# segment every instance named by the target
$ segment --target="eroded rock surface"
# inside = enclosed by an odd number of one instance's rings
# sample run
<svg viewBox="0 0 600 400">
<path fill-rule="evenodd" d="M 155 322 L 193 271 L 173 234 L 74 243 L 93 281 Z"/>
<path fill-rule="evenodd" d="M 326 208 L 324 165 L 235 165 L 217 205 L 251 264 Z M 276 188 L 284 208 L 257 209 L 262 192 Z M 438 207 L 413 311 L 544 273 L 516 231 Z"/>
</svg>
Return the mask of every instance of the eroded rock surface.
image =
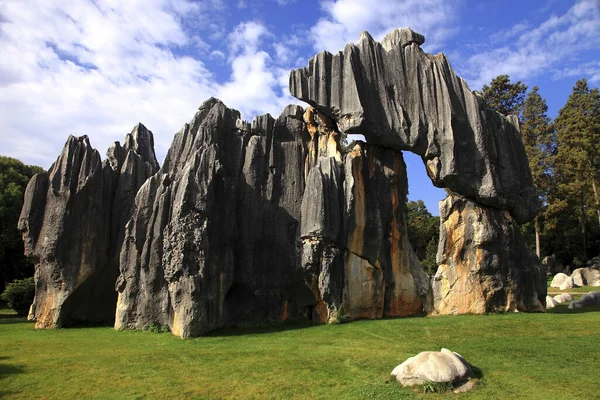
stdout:
<svg viewBox="0 0 600 400">
<path fill-rule="evenodd" d="M 394 368 L 391 374 L 404 386 L 411 386 L 423 384 L 426 381 L 440 383 L 446 382 L 451 383 L 460 383 L 474 378 L 474 374 L 471 367 L 462 356 L 443 347 L 440 352 L 426 351 L 409 358 L 401 364 Z"/>
<path fill-rule="evenodd" d="M 437 258 L 439 267 L 432 282 L 433 302 L 433 314 L 458 314 L 471 313 L 478 314 L 495 311 L 543 311 L 547 292 L 545 274 L 540 262 L 528 249 L 517 224 L 508 212 L 479 205 L 465 198 L 455 195 L 451 195 L 440 203 L 440 215 L 441 229 Z"/>
<path fill-rule="evenodd" d="M 119 329 L 142 329 L 151 324 L 169 326 L 173 333 L 182 337 L 197 336 L 207 331 L 231 324 L 286 319 L 291 315 L 300 315 L 313 300 L 297 274 L 300 206 L 304 189 L 304 174 L 305 144 L 309 137 L 301 117 L 303 110 L 297 106 L 288 106 L 277 120 L 268 115 L 257 117 L 250 125 L 240 119 L 239 112 L 228 108 L 217 99 L 210 99 L 200 107 L 193 120 L 177 133 L 161 170 L 142 187 L 137 197 L 134 215 L 127 227 L 126 239 L 121 254 L 121 274 L 117 286 L 119 297 L 115 327 Z"/>
<path fill-rule="evenodd" d="M 318 301 L 312 318 L 324 322 L 334 322 L 343 319 L 375 318 L 412 315 L 422 312 L 428 289 L 428 282 L 408 241 L 405 214 L 407 187 L 406 167 L 401 152 L 360 142 L 354 142 L 342 162 L 338 141 L 339 134 L 335 123 L 323 114 L 309 108 L 304 116 L 311 138 L 307 160 L 307 181 L 302 203 L 302 267 L 307 283 Z"/>
<path fill-rule="evenodd" d="M 358 142 L 343 162 L 339 144 L 339 132 L 332 121 L 310 108 L 306 111 L 297 106 L 288 106 L 276 121 L 268 115 L 258 117 L 249 125 L 240 119 L 239 113 L 214 98 L 202 105 L 193 120 L 177 134 L 162 169 L 144 184 L 138 193 L 134 215 L 128 225 L 121 254 L 121 274 L 117 286 L 119 297 L 115 327 L 119 329 L 142 329 L 150 325 L 169 326 L 173 333 L 182 337 L 196 336 L 224 326 L 292 318 L 331 322 L 341 319 L 375 318 L 421 313 L 428 290 L 427 281 L 408 242 L 405 218 L 407 183 L 405 166 L 400 152 Z"/>
<path fill-rule="evenodd" d="M 35 262 L 35 275 L 36 291 L 32 312 L 38 328 L 50 328 L 66 326 L 76 323 L 113 321 L 116 301 L 116 294 L 113 288 L 118 274 L 118 255 L 121 245 L 125 223 L 130 217 L 135 194 L 144 181 L 157 170 L 158 165 L 154 154 L 152 133 L 139 123 L 125 138 L 123 147 L 116 141 L 110 148 L 107 154 L 108 158 L 103 162 L 98 151 L 92 148 L 87 135 L 78 138 L 70 136 L 57 160 L 46 173 L 39 174 L 32 178 L 27 188 L 24 203 L 19 222 L 19 228 L 23 235 L 26 254 Z"/>
<path fill-rule="evenodd" d="M 203 103 L 190 123 L 177 133 L 160 171 L 154 155 L 151 133 L 139 124 L 123 143 L 112 145 L 104 163 L 85 137 L 71 138 L 49 173 L 35 176 L 29 184 L 20 224 L 28 252 L 37 262 L 35 316 L 40 327 L 63 326 L 74 322 L 103 321 L 113 317 L 115 300 L 114 281 L 118 293 L 115 327 L 122 330 L 162 326 L 182 337 L 196 336 L 223 326 L 298 318 L 324 322 L 420 314 L 480 313 L 498 310 L 543 311 L 547 289 L 537 259 L 529 253 L 516 224 L 533 218 L 537 207 L 527 162 L 516 121 L 489 110 L 452 71 L 444 55 L 427 55 L 419 48 L 425 38 L 408 29 L 394 31 L 378 44 L 367 34 L 338 54 L 320 53 L 303 69 L 291 72 L 290 92 L 315 107 L 288 106 L 276 120 L 269 115 L 258 116 L 250 125 L 241 119 L 239 113 L 213 98 Z M 421 154 L 433 184 L 458 192 L 442 202 L 438 272 L 431 284 L 409 243 L 406 224 L 407 176 L 401 149 Z M 370 143 L 355 142 L 344 154 L 339 143 L 342 132 L 363 134 Z"/>
<path fill-rule="evenodd" d="M 347 133 L 364 135 L 368 142 L 386 147 L 411 151 L 421 156 L 434 185 L 448 188 L 481 204 L 510 211 L 519 224 L 530 220 L 535 216 L 538 206 L 516 118 L 506 118 L 486 107 L 481 97 L 470 91 L 465 81 L 457 76 L 443 54 L 434 55 L 426 54 L 420 47 L 425 38 L 409 29 L 398 29 L 387 35 L 379 44 L 365 31 L 356 44 L 348 44 L 343 51 L 336 54 L 321 52 L 311 59 L 307 67 L 292 71 L 290 77 L 290 91 L 293 96 L 308 103 L 337 122 L 339 129 Z"/>
</svg>

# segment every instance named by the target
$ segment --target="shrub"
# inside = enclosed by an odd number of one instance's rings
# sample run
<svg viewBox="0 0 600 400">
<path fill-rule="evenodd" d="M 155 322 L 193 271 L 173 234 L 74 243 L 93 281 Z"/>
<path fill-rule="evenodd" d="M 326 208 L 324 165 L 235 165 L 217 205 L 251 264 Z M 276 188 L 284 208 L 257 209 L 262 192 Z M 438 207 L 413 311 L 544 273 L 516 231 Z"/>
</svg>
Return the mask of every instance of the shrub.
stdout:
<svg viewBox="0 0 600 400">
<path fill-rule="evenodd" d="M 450 391 L 454 389 L 452 382 L 433 382 L 425 380 L 418 388 L 424 393 L 444 393 Z"/>
<path fill-rule="evenodd" d="M 35 292 L 35 286 L 33 278 L 27 278 L 22 280 L 16 280 L 7 284 L 5 290 L 0 296 L 1 299 L 7 302 L 9 307 L 16 311 L 17 314 L 22 317 L 27 316 L 30 307 L 33 301 Z"/>
</svg>

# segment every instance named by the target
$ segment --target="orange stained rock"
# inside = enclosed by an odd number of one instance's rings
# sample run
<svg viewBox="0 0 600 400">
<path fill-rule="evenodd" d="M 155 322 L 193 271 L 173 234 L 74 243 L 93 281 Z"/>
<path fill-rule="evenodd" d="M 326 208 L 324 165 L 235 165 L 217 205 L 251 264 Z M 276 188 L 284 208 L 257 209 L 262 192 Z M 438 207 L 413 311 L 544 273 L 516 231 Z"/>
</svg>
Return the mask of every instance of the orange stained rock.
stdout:
<svg viewBox="0 0 600 400">
<path fill-rule="evenodd" d="M 48 290 L 41 299 L 36 298 L 36 309 L 35 314 L 36 320 L 35 329 L 49 329 L 56 328 L 57 317 L 56 313 L 57 309 L 56 304 L 55 292 Z"/>
<path fill-rule="evenodd" d="M 364 232 L 366 228 L 366 217 L 365 186 L 364 177 L 362 173 L 362 160 L 363 154 L 360 145 L 357 144 L 354 148 L 351 154 L 351 166 L 353 182 L 352 190 L 354 197 L 354 218 L 355 226 L 349 236 L 347 245 L 350 250 L 356 253 L 361 253 L 364 246 Z"/>
<path fill-rule="evenodd" d="M 366 260 L 349 251 L 346 256 L 345 269 L 346 291 L 344 305 L 344 309 L 347 315 L 352 319 L 373 319 L 382 317 L 383 313 L 385 294 L 385 288 L 382 269 L 378 266 L 373 266 Z"/>
<path fill-rule="evenodd" d="M 393 181 L 392 196 L 393 219 L 391 228 L 390 243 L 392 270 L 395 284 L 394 291 L 386 308 L 386 316 L 405 316 L 417 314 L 422 311 L 423 305 L 418 293 L 414 278 L 410 272 L 410 263 L 414 261 L 411 254 L 412 250 L 408 241 L 406 224 L 404 220 L 404 198 L 400 198 L 400 189 L 397 185 L 402 184 L 397 177 L 404 173 L 404 168 L 400 156 L 396 155 L 394 161 L 394 167 L 395 177 Z"/>
<path fill-rule="evenodd" d="M 174 311 L 173 316 L 173 321 L 171 326 L 171 330 L 172 334 L 177 336 L 181 336 L 182 331 L 180 318 L 178 313 Z"/>
</svg>

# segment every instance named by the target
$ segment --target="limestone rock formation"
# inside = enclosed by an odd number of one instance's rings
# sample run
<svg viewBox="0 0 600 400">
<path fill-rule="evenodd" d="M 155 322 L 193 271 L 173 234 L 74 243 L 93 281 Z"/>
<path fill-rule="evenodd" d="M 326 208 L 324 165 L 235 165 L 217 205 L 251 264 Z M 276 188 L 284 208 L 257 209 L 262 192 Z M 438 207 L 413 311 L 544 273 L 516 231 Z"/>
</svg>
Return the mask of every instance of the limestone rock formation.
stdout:
<svg viewBox="0 0 600 400">
<path fill-rule="evenodd" d="M 300 205 L 304 188 L 305 143 L 309 137 L 302 119 L 302 108 L 289 105 L 276 121 L 269 115 L 257 117 L 250 125 L 240 119 L 239 112 L 230 109 L 217 99 L 210 99 L 201 106 L 192 121 L 177 133 L 161 170 L 139 190 L 133 217 L 127 227 L 126 237 L 121 254 L 121 273 L 117 286 L 119 294 L 115 327 L 119 329 L 141 329 L 151 324 L 169 326 L 173 333 L 182 337 L 197 336 L 203 333 L 229 324 L 287 319 L 290 315 L 301 314 L 308 306 L 302 302 L 314 302 L 308 290 L 297 276 Z"/>
<path fill-rule="evenodd" d="M 560 303 L 557 301 L 552 297 L 548 295 L 546 296 L 545 307 L 547 309 L 551 309 L 555 307 Z"/>
<path fill-rule="evenodd" d="M 432 282 L 433 302 L 433 314 L 485 313 L 497 310 L 506 311 L 543 311 L 547 292 L 545 274 L 540 262 L 528 249 L 522 237 L 518 226 L 512 217 L 508 212 L 479 205 L 465 198 L 456 195 L 452 195 L 440 203 L 440 240 L 438 248 L 437 260 L 439 267 Z"/>
<path fill-rule="evenodd" d="M 169 326 L 173 333 L 182 337 L 196 336 L 222 326 L 294 318 L 326 321 L 414 314 L 422 312 L 429 284 L 408 242 L 405 218 L 407 184 L 404 160 L 399 152 L 358 142 L 343 163 L 339 145 L 339 133 L 328 118 L 309 108 L 306 112 L 297 106 L 288 106 L 276 121 L 268 115 L 257 117 L 250 125 L 241 120 L 239 113 L 213 98 L 202 105 L 193 120 L 178 133 L 160 171 L 143 185 L 138 194 L 134 214 L 128 225 L 121 256 L 121 275 L 118 281 L 117 329 L 142 329 L 149 325 Z"/>
<path fill-rule="evenodd" d="M 600 271 L 594 269 L 588 268 L 579 268 L 574 270 L 571 277 L 575 286 L 581 286 L 579 287 L 588 286 L 593 286 L 596 282 L 600 281 Z"/>
<path fill-rule="evenodd" d="M 152 133 L 139 123 L 125 138 L 123 147 L 117 141 L 109 149 L 107 158 L 103 163 L 97 150 L 92 148 L 87 135 L 78 138 L 70 136 L 57 160 L 47 172 L 34 176 L 28 185 L 19 222 L 19 229 L 23 235 L 26 253 L 35 263 L 36 292 L 31 314 L 35 317 L 37 328 L 49 328 L 66 326 L 76 323 L 113 321 L 116 295 L 113 289 L 118 273 L 118 253 L 121 246 L 125 223 L 130 217 L 135 194 L 144 181 L 157 170 L 158 165 L 154 154 Z"/>
<path fill-rule="evenodd" d="M 406 168 L 401 152 L 359 142 L 354 143 L 342 162 L 338 142 L 339 133 L 332 120 L 309 107 L 304 116 L 311 138 L 308 146 L 306 186 L 302 202 L 301 227 L 302 249 L 302 269 L 307 283 L 318 301 L 312 318 L 325 322 L 333 322 L 344 319 L 375 318 L 412 315 L 422 312 L 428 289 L 428 281 L 409 243 L 405 217 L 407 186 Z"/>
<path fill-rule="evenodd" d="M 409 150 L 421 156 L 434 185 L 447 188 L 483 205 L 508 210 L 518 223 L 529 221 L 535 216 L 538 206 L 516 118 L 506 118 L 486 107 L 481 97 L 470 91 L 465 81 L 456 76 L 444 54 L 428 55 L 420 47 L 425 38 L 409 29 L 399 29 L 390 33 L 379 44 L 365 31 L 356 44 L 348 44 L 343 51 L 336 54 L 322 52 L 311 59 L 307 67 L 292 71 L 290 77 L 290 91 L 293 96 L 306 102 L 336 121 L 340 130 L 350 134 L 363 134 L 369 143 L 400 150 Z"/>
<path fill-rule="evenodd" d="M 36 175 L 29 184 L 19 226 L 24 234 L 27 252 L 36 262 L 36 298 L 34 311 L 38 327 L 64 326 L 72 323 L 111 320 L 116 302 L 115 329 L 143 329 L 149 326 L 167 327 L 179 337 L 197 336 L 223 326 L 289 319 L 305 319 L 323 322 L 432 313 L 481 313 L 497 310 L 544 310 L 546 287 L 539 261 L 529 253 L 516 224 L 532 218 L 537 208 L 529 170 L 516 122 L 489 110 L 454 73 L 443 55 L 429 56 L 419 49 L 425 38 L 408 29 L 394 31 L 378 44 L 367 34 L 338 54 L 322 53 L 313 58 L 307 68 L 291 72 L 290 92 L 315 107 L 288 106 L 276 120 L 268 114 L 256 117 L 250 125 L 238 113 L 213 97 L 201 105 L 194 118 L 177 133 L 160 170 L 154 154 L 152 134 L 140 124 L 122 142 L 111 145 L 104 163 L 85 137 L 69 139 L 60 157 L 47 174 Z M 406 220 L 407 175 L 401 150 L 409 150 L 421 155 L 434 184 L 456 193 L 442 202 L 438 261 L 441 265 L 433 282 L 425 275 L 408 240 Z M 369 143 L 355 142 L 344 153 L 339 145 L 342 132 L 363 134 Z"/>
</svg>

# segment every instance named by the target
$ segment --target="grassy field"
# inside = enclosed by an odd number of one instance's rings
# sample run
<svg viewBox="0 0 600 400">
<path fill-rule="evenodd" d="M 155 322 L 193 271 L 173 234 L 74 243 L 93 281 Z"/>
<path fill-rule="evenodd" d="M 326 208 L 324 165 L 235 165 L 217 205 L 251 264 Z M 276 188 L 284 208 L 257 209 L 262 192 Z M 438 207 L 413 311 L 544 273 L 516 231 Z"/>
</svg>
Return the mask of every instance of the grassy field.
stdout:
<svg viewBox="0 0 600 400">
<path fill-rule="evenodd" d="M 166 334 L 115 331 L 109 327 L 78 328 L 49 331 L 34 330 L 33 324 L 0 311 L 0 397 L 13 398 L 158 398 L 354 399 L 464 398 L 469 399 L 597 399 L 600 391 L 597 369 L 600 364 L 600 306 L 581 310 L 569 310 L 563 305 L 545 314 L 509 314 L 450 316 L 361 321 L 340 325 L 311 326 L 289 325 L 279 327 L 225 330 L 207 337 L 185 340 Z M 425 350 L 439 350 L 442 346 L 457 351 L 481 371 L 478 387 L 466 394 L 421 394 L 388 381 L 390 371 L 408 357 Z"/>
<path fill-rule="evenodd" d="M 548 293 L 549 295 L 553 295 L 563 293 L 575 293 L 584 294 L 588 293 L 592 291 L 599 291 L 600 293 L 600 287 L 585 286 L 583 287 L 574 287 L 570 289 L 564 290 L 562 290 L 558 288 L 554 288 L 548 287 Z"/>
</svg>

